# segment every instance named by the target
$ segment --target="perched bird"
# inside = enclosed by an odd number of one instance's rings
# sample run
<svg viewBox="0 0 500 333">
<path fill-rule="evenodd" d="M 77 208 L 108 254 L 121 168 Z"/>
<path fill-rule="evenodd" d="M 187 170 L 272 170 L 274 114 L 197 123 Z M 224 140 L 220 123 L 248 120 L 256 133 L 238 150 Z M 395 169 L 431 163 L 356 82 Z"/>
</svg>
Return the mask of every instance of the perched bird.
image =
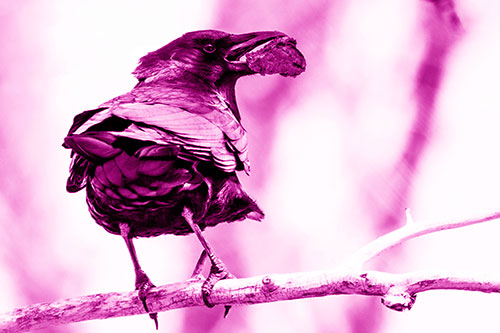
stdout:
<svg viewBox="0 0 500 333">
<path fill-rule="evenodd" d="M 245 57 L 270 41 L 287 38 L 285 34 L 276 31 L 247 33 L 238 35 L 212 30 L 189 32 L 159 49 L 144 56 L 133 73 L 139 82 L 132 90 L 101 105 L 96 109 L 86 111 L 76 116 L 63 145 L 71 150 L 72 161 L 67 186 L 68 192 L 76 192 L 86 187 L 89 210 L 95 221 L 109 232 L 123 237 L 130 253 L 136 276 L 135 286 L 145 309 L 149 312 L 146 302 L 148 291 L 154 286 L 139 264 L 132 239 L 136 237 L 150 237 L 165 234 L 185 235 L 194 232 L 201 241 L 205 253 L 212 262 L 211 272 L 202 288 L 205 304 L 211 306 L 208 298 L 215 283 L 220 279 L 232 277 L 223 263 L 215 254 L 200 232 L 207 227 L 246 219 L 262 220 L 264 213 L 242 188 L 235 171 L 250 171 L 246 133 L 242 125 L 235 97 L 235 85 L 237 78 L 255 73 Z M 305 64 L 298 56 L 293 66 L 301 72 Z M 157 324 L 156 313 L 149 313 Z M 267 74 L 263 68 L 260 74 Z"/>
</svg>

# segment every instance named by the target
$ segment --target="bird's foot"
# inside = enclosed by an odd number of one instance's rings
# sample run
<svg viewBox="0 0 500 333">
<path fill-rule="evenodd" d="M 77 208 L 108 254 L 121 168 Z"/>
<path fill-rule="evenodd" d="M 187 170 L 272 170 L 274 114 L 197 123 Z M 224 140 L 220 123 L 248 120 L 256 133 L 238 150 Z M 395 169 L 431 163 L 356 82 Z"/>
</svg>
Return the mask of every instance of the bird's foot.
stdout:
<svg viewBox="0 0 500 333">
<path fill-rule="evenodd" d="M 216 283 L 221 280 L 228 279 L 237 278 L 229 272 L 225 265 L 219 257 L 215 257 L 211 258 L 212 264 L 211 270 L 209 275 L 202 285 L 202 294 L 203 300 L 205 305 L 210 308 L 215 306 L 208 300 Z M 225 310 L 224 317 L 228 315 L 231 306 L 225 306 Z"/>
<path fill-rule="evenodd" d="M 135 286 L 138 291 L 138 296 L 142 303 L 146 311 L 150 317 L 155 323 L 156 330 L 158 330 L 158 324 L 157 313 L 150 313 L 146 301 L 147 296 L 150 290 L 155 286 L 150 280 L 148 276 L 141 269 L 136 272 L 136 279 Z"/>
</svg>

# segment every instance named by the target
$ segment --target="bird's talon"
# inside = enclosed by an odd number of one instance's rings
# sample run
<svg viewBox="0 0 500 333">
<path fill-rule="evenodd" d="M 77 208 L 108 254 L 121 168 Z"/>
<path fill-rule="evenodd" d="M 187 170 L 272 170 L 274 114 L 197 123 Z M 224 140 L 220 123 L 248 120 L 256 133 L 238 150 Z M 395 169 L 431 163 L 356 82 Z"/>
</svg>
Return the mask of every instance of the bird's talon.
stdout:
<svg viewBox="0 0 500 333">
<path fill-rule="evenodd" d="M 228 315 L 231 308 L 231 306 L 226 305 L 225 308 L 224 316 L 223 316 L 225 319 Z"/>
<path fill-rule="evenodd" d="M 149 317 L 154 321 L 156 330 L 158 330 L 159 326 L 158 321 L 157 313 L 149 313 Z"/>
<path fill-rule="evenodd" d="M 158 330 L 158 322 L 157 313 L 151 313 L 148 308 L 146 300 L 150 290 L 156 286 L 150 281 L 150 279 L 142 270 L 138 270 L 136 276 L 136 290 L 138 290 L 138 296 L 142 303 L 145 310 L 149 315 L 149 316 L 155 323 L 156 330 Z"/>
<path fill-rule="evenodd" d="M 210 293 L 206 294 L 208 293 L 202 292 L 202 295 L 203 301 L 206 307 L 211 308 L 213 308 L 215 305 L 216 304 L 212 304 L 208 299 L 208 298 L 210 295 Z"/>
<path fill-rule="evenodd" d="M 229 272 L 222 261 L 218 258 L 214 258 L 212 268 L 211 266 L 210 274 L 204 282 L 202 286 L 202 295 L 203 301 L 206 306 L 210 308 L 216 306 L 208 300 L 216 283 L 221 280 L 237 278 Z M 225 306 L 225 310 L 224 317 L 225 318 L 229 312 L 231 306 Z"/>
</svg>

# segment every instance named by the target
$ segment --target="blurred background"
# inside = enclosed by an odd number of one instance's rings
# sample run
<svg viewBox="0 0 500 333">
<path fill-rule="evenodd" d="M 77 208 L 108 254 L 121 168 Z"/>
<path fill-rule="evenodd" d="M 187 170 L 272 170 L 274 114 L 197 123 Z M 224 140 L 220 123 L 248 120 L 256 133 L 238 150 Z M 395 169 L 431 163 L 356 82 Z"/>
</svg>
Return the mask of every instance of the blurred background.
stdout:
<svg viewBox="0 0 500 333">
<path fill-rule="evenodd" d="M 95 293 L 132 290 L 135 282 L 132 267 L 123 239 L 105 232 L 89 216 L 83 193 L 67 194 L 65 188 L 70 152 L 60 147 L 74 116 L 131 89 L 136 82 L 131 74 L 141 56 L 160 47 L 188 31 L 211 28 L 237 33 L 261 30 L 279 30 L 295 37 L 308 62 L 307 72 L 294 79 L 277 76 L 241 78 L 237 86 L 238 102 L 250 140 L 252 175 L 239 177 L 267 214 L 265 221 L 227 224 L 206 231 L 206 236 L 232 272 L 239 277 L 335 268 L 364 244 L 402 225 L 405 207 L 411 208 L 416 223 L 464 219 L 500 210 L 499 106 L 500 48 L 500 2 L 493 0 L 426 1 L 422 0 L 292 0 L 102 1 L 90 0 L 0 0 L 0 287 L 0 313 L 24 305 Z M 412 311 L 399 313 L 386 309 L 376 297 L 338 296 L 232 308 L 228 319 L 222 319 L 223 307 L 182 309 L 159 314 L 160 332 L 347 332 L 498 331 L 498 295 L 453 291 L 433 291 L 420 294 Z M 368 268 L 398 273 L 434 269 L 491 275 L 500 273 L 496 256 L 500 249 L 500 222 L 489 223 L 421 237 L 394 249 L 369 264 Z M 158 286 L 188 278 L 202 248 L 194 237 L 165 236 L 135 241 L 144 270 Z M 50 332 L 154 332 L 154 323 L 145 315 L 72 324 L 44 330 Z"/>
</svg>

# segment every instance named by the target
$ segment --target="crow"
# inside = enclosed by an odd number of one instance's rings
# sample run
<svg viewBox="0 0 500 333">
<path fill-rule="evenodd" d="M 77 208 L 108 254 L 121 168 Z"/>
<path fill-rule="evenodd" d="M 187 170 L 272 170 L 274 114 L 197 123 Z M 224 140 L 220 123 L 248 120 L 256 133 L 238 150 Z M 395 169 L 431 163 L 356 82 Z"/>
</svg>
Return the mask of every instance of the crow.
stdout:
<svg viewBox="0 0 500 333">
<path fill-rule="evenodd" d="M 287 38 L 286 34 L 276 31 L 265 31 L 240 34 L 234 34 L 213 30 L 190 32 L 140 59 L 138 66 L 133 73 L 139 82 L 132 90 L 105 103 L 96 108 L 77 115 L 62 146 L 70 149 L 72 158 L 66 191 L 76 192 L 85 188 L 88 207 L 92 218 L 108 232 L 123 236 L 132 260 L 136 278 L 135 286 L 143 306 L 158 327 L 157 314 L 149 311 L 146 302 L 147 294 L 154 285 L 140 266 L 132 240 L 136 237 L 151 237 L 165 234 L 184 235 L 195 232 L 204 249 L 202 258 L 208 256 L 212 263 L 212 269 L 202 288 L 203 300 L 210 308 L 209 295 L 216 281 L 233 277 L 200 232 L 206 228 L 224 222 L 240 221 L 246 219 L 261 220 L 265 215 L 253 199 L 244 191 L 237 177 L 236 171 L 250 172 L 246 131 L 242 126 L 235 96 L 235 84 L 238 78 L 257 73 L 248 63 L 246 56 L 274 40 Z M 306 64 L 299 61 L 295 66 L 301 71 Z"/>
</svg>

